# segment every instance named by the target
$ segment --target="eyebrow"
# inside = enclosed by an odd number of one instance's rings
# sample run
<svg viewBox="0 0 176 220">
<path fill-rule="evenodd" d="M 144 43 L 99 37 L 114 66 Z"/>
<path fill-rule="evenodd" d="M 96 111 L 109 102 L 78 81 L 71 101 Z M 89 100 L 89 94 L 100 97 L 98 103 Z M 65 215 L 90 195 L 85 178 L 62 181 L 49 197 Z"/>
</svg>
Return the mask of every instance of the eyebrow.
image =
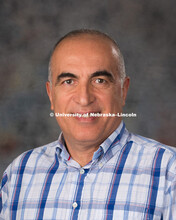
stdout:
<svg viewBox="0 0 176 220">
<path fill-rule="evenodd" d="M 112 82 L 115 80 L 112 74 L 109 72 L 105 70 L 101 71 L 97 71 L 91 74 L 91 78 L 101 76 L 105 76 Z"/>
<path fill-rule="evenodd" d="M 90 78 L 98 77 L 100 76 L 104 76 L 108 77 L 108 79 L 112 82 L 114 82 L 114 78 L 112 74 L 109 72 L 105 70 L 101 70 L 103 71 L 97 71 L 91 74 Z M 59 75 L 57 77 L 55 85 L 57 85 L 62 78 L 66 78 L 70 77 L 73 78 L 78 79 L 78 75 L 77 77 L 75 74 L 67 72 L 64 72 Z"/>
<path fill-rule="evenodd" d="M 76 78 L 78 78 L 75 74 L 67 72 L 64 72 L 59 75 L 57 77 L 55 85 L 57 85 L 62 78 L 68 78 L 69 77 L 78 79 Z"/>
</svg>

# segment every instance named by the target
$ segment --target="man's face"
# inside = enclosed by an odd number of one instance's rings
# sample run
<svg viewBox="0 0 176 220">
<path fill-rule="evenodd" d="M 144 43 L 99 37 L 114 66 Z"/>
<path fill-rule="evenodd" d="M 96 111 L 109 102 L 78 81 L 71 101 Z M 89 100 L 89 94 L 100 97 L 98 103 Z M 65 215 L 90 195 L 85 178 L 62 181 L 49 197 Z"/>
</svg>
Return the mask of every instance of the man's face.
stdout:
<svg viewBox="0 0 176 220">
<path fill-rule="evenodd" d="M 51 108 L 56 113 L 74 114 L 101 113 L 121 113 L 124 105 L 129 83 L 129 79 L 127 77 L 121 87 L 121 82 L 117 68 L 118 62 L 118 56 L 116 51 L 110 42 L 106 39 L 95 36 L 87 35 L 77 37 L 73 37 L 63 40 L 55 50 L 53 54 L 51 63 L 52 75 L 52 87 L 48 81 L 47 84 L 47 90 L 51 103 Z M 64 135 L 67 144 L 78 144 L 98 146 L 117 128 L 121 121 L 121 118 L 115 117 L 56 117 L 58 123 Z"/>
</svg>

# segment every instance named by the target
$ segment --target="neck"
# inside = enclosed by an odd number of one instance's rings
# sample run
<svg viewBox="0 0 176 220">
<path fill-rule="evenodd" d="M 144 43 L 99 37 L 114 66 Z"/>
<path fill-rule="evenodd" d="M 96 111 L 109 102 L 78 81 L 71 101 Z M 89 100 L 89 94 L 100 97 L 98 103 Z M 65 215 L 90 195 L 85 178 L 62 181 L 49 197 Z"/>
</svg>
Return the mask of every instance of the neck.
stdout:
<svg viewBox="0 0 176 220">
<path fill-rule="evenodd" d="M 81 167 L 82 167 L 86 165 L 92 160 L 94 152 L 99 148 L 99 145 L 94 146 L 86 145 L 87 146 L 79 145 L 74 145 L 73 142 L 71 146 L 67 140 L 66 142 L 66 146 L 69 153 L 72 158 L 73 159 L 77 162 L 78 162 Z"/>
</svg>

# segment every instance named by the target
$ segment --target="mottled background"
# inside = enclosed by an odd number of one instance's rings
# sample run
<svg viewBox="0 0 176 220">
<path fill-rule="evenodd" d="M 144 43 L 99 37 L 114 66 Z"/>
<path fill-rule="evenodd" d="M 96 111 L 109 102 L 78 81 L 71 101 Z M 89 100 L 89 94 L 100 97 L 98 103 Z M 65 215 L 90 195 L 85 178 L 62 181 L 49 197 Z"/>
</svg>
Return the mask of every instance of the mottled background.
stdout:
<svg viewBox="0 0 176 220">
<path fill-rule="evenodd" d="M 176 141 L 175 129 L 176 127 L 175 122 L 176 116 L 175 112 L 176 102 L 175 98 L 176 90 L 175 86 L 176 78 L 175 74 L 176 64 L 175 60 L 176 54 L 176 2 L 163 0 L 148 1 L 134 0 L 122 0 L 118 1 L 112 0 L 91 0 L 87 1 L 79 0 L 25 0 L 21 1 L 17 0 L 0 0 L 0 48 L 1 52 L 0 63 L 0 176 L 10 162 L 19 154 L 31 148 L 37 147 L 57 139 L 60 132 L 54 118 L 49 117 L 50 109 L 49 101 L 45 91 L 45 82 L 47 79 L 47 69 L 48 61 L 51 49 L 57 40 L 64 34 L 76 28 L 93 28 L 101 30 L 111 35 L 119 44 L 125 58 L 127 73 L 131 79 L 131 86 L 129 92 L 126 106 L 124 111 L 137 113 L 137 118 L 126 118 L 125 122 L 129 130 L 144 136 L 150 137 L 169 145 L 175 145 Z"/>
</svg>

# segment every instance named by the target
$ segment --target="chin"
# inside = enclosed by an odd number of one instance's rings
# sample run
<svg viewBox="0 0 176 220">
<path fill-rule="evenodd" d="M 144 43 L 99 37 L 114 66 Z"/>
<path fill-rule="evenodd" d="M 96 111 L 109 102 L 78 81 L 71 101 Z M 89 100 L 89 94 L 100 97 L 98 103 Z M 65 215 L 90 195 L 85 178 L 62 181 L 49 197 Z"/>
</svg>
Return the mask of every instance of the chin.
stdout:
<svg viewBox="0 0 176 220">
<path fill-rule="evenodd" d="M 85 130 L 80 131 L 80 129 L 78 132 L 74 132 L 74 134 L 72 134 L 73 139 L 74 139 L 79 142 L 95 142 L 95 144 L 98 140 L 100 136 L 97 132 L 98 131 L 92 131 L 94 132 L 88 131 L 83 131 Z"/>
</svg>

